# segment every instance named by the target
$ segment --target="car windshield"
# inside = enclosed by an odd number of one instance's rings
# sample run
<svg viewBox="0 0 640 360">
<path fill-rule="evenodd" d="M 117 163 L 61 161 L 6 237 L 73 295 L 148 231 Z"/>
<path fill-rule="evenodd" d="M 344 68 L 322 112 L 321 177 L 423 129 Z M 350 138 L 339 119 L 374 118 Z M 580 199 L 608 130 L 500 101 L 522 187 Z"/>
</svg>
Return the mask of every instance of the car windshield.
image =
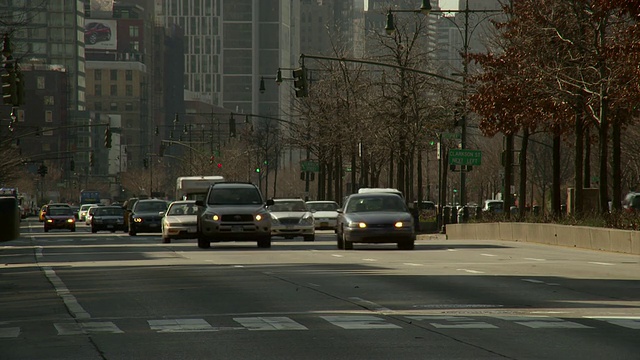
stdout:
<svg viewBox="0 0 640 360">
<path fill-rule="evenodd" d="M 263 203 L 261 196 L 256 188 L 231 188 L 227 187 L 219 188 L 214 187 L 210 192 L 207 200 L 207 204 L 212 205 L 258 205 Z"/>
<path fill-rule="evenodd" d="M 61 207 L 53 207 L 49 209 L 48 213 L 53 216 L 58 216 L 73 215 L 73 211 L 71 208 Z"/>
<path fill-rule="evenodd" d="M 82 205 L 80 208 L 81 211 L 87 211 L 91 206 L 92 205 L 85 206 L 87 205 Z"/>
<path fill-rule="evenodd" d="M 177 204 L 172 204 L 168 210 L 167 215 L 179 216 L 180 215 L 197 215 L 198 210 L 197 205 L 190 203 L 181 203 Z"/>
<path fill-rule="evenodd" d="M 640 209 L 640 195 L 634 195 L 631 200 L 630 205 L 630 207 L 636 209 Z"/>
<path fill-rule="evenodd" d="M 335 211 L 339 208 L 337 204 L 338 203 L 307 203 L 307 207 L 311 210 L 320 211 Z"/>
<path fill-rule="evenodd" d="M 124 209 L 115 207 L 113 208 L 98 208 L 95 211 L 93 215 L 96 216 L 124 216 Z"/>
<path fill-rule="evenodd" d="M 284 212 L 288 211 L 303 212 L 307 211 L 306 204 L 302 201 L 276 201 L 275 204 L 269 207 L 269 210 L 273 212 Z"/>
<path fill-rule="evenodd" d="M 377 196 L 373 195 L 366 197 L 358 197 L 350 200 L 347 205 L 346 213 L 363 212 L 407 212 L 407 208 L 402 199 L 398 196 Z"/>
<path fill-rule="evenodd" d="M 490 202 L 486 204 L 489 209 L 497 210 L 501 210 L 503 207 L 503 203 L 501 202 Z"/>
<path fill-rule="evenodd" d="M 167 206 L 166 202 L 162 201 L 154 201 L 146 202 L 140 201 L 136 203 L 134 212 L 161 212 L 166 210 Z"/>
</svg>

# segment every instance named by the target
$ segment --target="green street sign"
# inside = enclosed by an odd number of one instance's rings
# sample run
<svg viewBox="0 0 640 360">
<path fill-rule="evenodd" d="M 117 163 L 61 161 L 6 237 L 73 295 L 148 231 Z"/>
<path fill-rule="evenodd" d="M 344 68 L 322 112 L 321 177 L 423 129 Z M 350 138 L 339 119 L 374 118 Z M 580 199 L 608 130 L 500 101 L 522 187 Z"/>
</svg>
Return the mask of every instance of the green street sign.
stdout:
<svg viewBox="0 0 640 360">
<path fill-rule="evenodd" d="M 319 172 L 319 163 L 315 161 L 305 160 L 306 161 L 301 161 L 301 170 L 307 172 Z"/>
<path fill-rule="evenodd" d="M 480 150 L 460 149 L 450 149 L 449 152 L 449 165 L 466 165 L 477 166 L 481 165 L 481 159 L 482 155 Z"/>
<path fill-rule="evenodd" d="M 461 139 L 461 134 L 459 133 L 450 133 L 444 132 L 446 133 L 442 133 L 442 139 Z"/>
</svg>

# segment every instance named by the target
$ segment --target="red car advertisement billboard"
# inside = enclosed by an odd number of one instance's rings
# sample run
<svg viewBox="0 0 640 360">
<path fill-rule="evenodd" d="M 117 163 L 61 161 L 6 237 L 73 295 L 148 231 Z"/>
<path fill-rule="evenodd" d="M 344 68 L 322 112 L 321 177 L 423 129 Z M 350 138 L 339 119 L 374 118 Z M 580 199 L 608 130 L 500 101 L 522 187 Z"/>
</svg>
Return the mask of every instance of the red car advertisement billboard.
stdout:
<svg viewBox="0 0 640 360">
<path fill-rule="evenodd" d="M 117 24 L 116 20 L 92 19 L 86 19 L 84 30 L 85 48 L 88 49 L 113 50 L 117 50 Z"/>
</svg>

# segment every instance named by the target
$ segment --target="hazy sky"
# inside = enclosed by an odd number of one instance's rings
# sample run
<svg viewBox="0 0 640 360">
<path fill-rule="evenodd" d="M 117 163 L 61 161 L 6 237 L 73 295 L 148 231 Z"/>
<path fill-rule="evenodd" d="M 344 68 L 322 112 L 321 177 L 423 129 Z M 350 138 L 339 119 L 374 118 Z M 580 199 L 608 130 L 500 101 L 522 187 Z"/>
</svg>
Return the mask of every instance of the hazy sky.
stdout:
<svg viewBox="0 0 640 360">
<path fill-rule="evenodd" d="M 447 10 L 453 9 L 457 9 L 458 1 L 459 0 L 440 0 L 439 3 L 441 8 Z M 365 6 L 365 11 L 367 8 L 368 4 L 368 0 L 364 0 Z M 420 1 L 416 1 L 416 2 L 419 6 Z"/>
</svg>

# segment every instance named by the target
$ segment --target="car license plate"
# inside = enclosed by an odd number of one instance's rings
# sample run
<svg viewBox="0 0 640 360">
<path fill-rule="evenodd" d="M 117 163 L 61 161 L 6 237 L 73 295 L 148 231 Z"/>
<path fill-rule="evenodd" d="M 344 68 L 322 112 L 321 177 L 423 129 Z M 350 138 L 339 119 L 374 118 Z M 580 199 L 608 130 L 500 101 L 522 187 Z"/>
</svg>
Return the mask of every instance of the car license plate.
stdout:
<svg viewBox="0 0 640 360">
<path fill-rule="evenodd" d="M 195 228 L 188 228 L 187 231 L 189 233 L 196 233 L 197 231 L 197 229 Z"/>
<path fill-rule="evenodd" d="M 113 228 L 113 225 L 107 225 L 108 230 L 109 229 Z"/>
<path fill-rule="evenodd" d="M 242 232 L 243 230 L 242 226 L 232 226 L 232 232 Z"/>
<path fill-rule="evenodd" d="M 292 229 L 295 227 L 292 225 L 286 225 L 286 229 Z"/>
<path fill-rule="evenodd" d="M 322 222 L 321 225 L 322 227 L 326 227 L 329 226 L 328 222 Z"/>
</svg>

